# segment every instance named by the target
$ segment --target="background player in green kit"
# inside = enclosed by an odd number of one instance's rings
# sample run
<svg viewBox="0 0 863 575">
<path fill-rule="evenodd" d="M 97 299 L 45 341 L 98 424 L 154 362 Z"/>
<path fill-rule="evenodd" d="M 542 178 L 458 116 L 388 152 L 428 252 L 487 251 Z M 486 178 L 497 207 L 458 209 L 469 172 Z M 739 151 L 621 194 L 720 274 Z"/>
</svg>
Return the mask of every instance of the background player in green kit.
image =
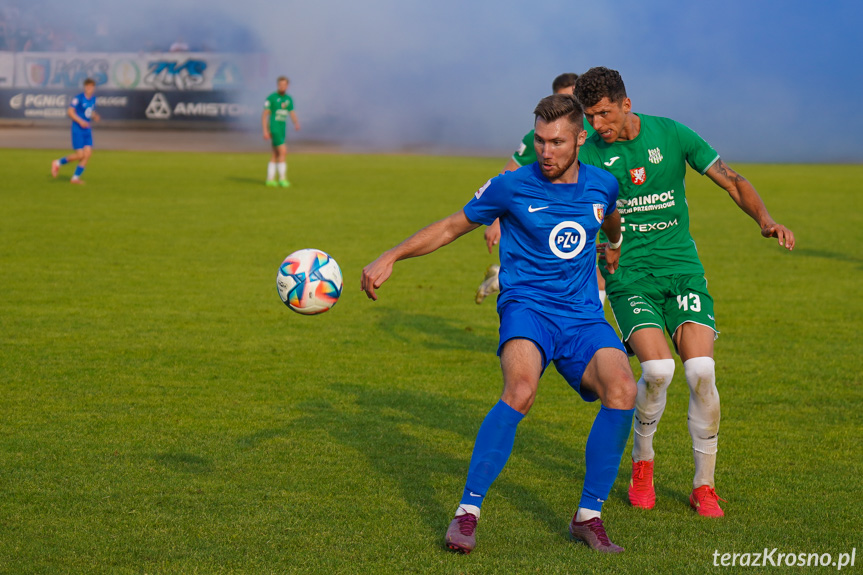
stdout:
<svg viewBox="0 0 863 575">
<path fill-rule="evenodd" d="M 694 242 L 689 231 L 689 214 L 685 196 L 684 179 L 687 164 L 728 192 L 737 205 L 760 225 L 762 236 L 777 238 L 779 245 L 791 250 L 795 243 L 793 232 L 773 220 L 753 185 L 723 162 L 715 150 L 691 129 L 670 119 L 633 113 L 619 72 L 602 67 L 592 68 L 576 80 L 575 93 L 596 133 L 582 147 L 579 160 L 612 172 L 621 186 L 617 204 L 622 222 L 620 269 L 613 276 L 605 274 L 607 294 L 625 343 L 636 354 L 643 370 L 638 385 L 634 426 L 633 469 L 628 498 L 634 506 L 649 509 L 655 505 L 652 439 L 665 406 L 667 389 L 676 367 L 662 329 L 667 330 L 683 363 L 685 376 L 690 388 L 688 425 L 693 445 L 696 472 L 689 504 L 700 514 L 711 517 L 723 517 L 715 489 L 714 477 L 721 407 L 715 381 L 713 346 L 717 335 L 712 300 Z"/>
<path fill-rule="evenodd" d="M 295 130 L 300 131 L 300 125 L 294 109 L 293 99 L 287 92 L 289 81 L 287 77 L 282 76 L 277 79 L 277 91 L 269 95 L 265 102 L 262 117 L 263 138 L 271 142 L 272 148 L 272 154 L 268 167 L 266 185 L 288 187 L 286 157 L 287 153 L 286 136 L 286 122 L 289 115 Z M 279 179 L 277 184 L 275 177 L 277 170 Z"/>
</svg>

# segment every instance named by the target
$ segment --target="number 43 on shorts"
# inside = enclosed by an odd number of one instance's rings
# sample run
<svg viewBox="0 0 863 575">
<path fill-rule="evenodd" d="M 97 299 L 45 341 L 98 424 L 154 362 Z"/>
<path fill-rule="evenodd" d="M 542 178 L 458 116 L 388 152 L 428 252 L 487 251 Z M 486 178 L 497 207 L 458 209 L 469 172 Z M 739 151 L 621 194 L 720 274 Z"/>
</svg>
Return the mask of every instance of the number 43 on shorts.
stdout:
<svg viewBox="0 0 863 575">
<path fill-rule="evenodd" d="M 679 295 L 677 296 L 678 308 L 684 311 L 701 312 L 701 300 L 699 295 L 694 293 Z"/>
</svg>

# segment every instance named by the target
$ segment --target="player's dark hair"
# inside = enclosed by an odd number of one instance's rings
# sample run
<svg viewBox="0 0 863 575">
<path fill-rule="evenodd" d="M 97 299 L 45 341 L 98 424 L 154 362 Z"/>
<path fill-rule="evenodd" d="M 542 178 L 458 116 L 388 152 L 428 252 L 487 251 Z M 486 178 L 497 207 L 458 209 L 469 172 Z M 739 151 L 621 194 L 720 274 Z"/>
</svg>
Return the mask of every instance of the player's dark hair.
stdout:
<svg viewBox="0 0 863 575">
<path fill-rule="evenodd" d="M 583 111 L 581 106 L 574 96 L 567 94 L 554 94 L 544 98 L 539 102 L 534 111 L 535 118 L 540 119 L 546 122 L 552 122 L 563 117 L 567 117 L 576 127 L 576 134 L 580 133 L 583 128 Z"/>
<path fill-rule="evenodd" d="M 83 82 L 83 86 L 92 85 L 94 85 L 95 87 L 96 83 L 95 80 L 92 78 L 86 78 Z"/>
<path fill-rule="evenodd" d="M 569 88 L 574 86 L 578 77 L 578 75 L 574 73 L 565 73 L 558 76 L 553 80 L 552 87 L 552 93 L 556 93 L 560 90 L 565 88 Z"/>
<path fill-rule="evenodd" d="M 279 76 L 277 79 L 277 83 L 284 81 L 289 83 L 289 79 L 285 76 Z"/>
<path fill-rule="evenodd" d="M 627 96 L 624 83 L 618 71 L 602 67 L 593 67 L 579 77 L 575 84 L 574 94 L 583 107 L 592 107 L 605 97 L 612 103 L 622 102 Z"/>
</svg>

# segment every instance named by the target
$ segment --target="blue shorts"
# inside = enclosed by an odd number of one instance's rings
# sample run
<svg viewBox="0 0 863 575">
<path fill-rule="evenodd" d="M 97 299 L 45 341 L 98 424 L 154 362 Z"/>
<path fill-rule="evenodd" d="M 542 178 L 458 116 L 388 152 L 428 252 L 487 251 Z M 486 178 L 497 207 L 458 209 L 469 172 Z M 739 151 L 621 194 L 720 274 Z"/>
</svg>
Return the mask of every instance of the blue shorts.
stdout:
<svg viewBox="0 0 863 575">
<path fill-rule="evenodd" d="M 78 150 L 88 146 L 92 147 L 93 145 L 92 130 L 80 128 L 77 124 L 74 124 L 72 128 L 72 150 Z"/>
<path fill-rule="evenodd" d="M 619 338 L 614 330 L 605 319 L 582 320 L 545 313 L 521 302 L 509 302 L 500 311 L 500 341 L 498 349 L 498 356 L 507 341 L 518 338 L 531 340 L 542 354 L 543 372 L 553 360 L 557 370 L 585 401 L 594 401 L 599 398 L 592 391 L 580 389 L 581 379 L 588 364 L 599 349 L 612 348 L 625 352 Z"/>
</svg>

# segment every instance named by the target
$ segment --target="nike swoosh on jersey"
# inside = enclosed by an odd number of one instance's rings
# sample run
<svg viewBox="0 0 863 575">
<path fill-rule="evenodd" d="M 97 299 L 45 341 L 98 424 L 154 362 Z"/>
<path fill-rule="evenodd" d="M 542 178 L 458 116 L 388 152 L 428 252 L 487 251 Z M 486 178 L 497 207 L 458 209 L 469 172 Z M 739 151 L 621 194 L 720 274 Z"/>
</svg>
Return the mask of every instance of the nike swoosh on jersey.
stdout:
<svg viewBox="0 0 863 575">
<path fill-rule="evenodd" d="M 619 156 L 615 156 L 615 157 L 610 158 L 610 160 L 606 162 L 604 162 L 604 165 L 610 167 L 620 158 Z"/>
<path fill-rule="evenodd" d="M 529 206 L 528 211 L 531 213 L 542 210 L 547 209 L 549 206 L 540 207 L 534 208 L 531 206 Z"/>
</svg>

